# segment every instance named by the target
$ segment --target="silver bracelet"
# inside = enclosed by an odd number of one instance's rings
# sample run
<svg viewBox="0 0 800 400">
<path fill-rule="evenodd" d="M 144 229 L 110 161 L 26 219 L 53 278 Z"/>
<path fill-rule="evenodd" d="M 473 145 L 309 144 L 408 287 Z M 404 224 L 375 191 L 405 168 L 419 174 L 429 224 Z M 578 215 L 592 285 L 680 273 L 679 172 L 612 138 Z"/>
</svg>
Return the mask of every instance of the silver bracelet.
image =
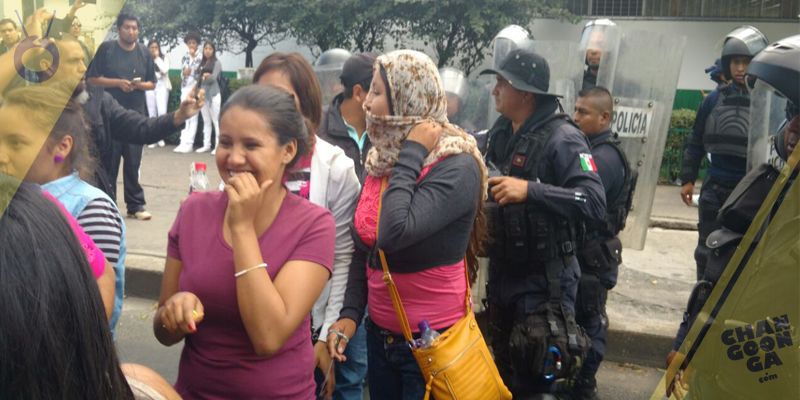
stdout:
<svg viewBox="0 0 800 400">
<path fill-rule="evenodd" d="M 269 266 L 265 263 L 262 263 L 255 266 L 242 271 L 238 272 L 234 274 L 235 278 L 237 278 L 253 270 L 260 268 L 266 268 Z"/>
</svg>

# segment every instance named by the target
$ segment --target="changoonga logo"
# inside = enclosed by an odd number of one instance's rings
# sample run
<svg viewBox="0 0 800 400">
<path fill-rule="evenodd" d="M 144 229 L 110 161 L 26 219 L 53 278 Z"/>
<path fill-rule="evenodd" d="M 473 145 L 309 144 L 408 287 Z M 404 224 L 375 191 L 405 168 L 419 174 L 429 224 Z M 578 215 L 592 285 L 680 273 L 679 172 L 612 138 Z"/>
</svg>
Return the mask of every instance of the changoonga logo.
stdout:
<svg viewBox="0 0 800 400">
<path fill-rule="evenodd" d="M 727 354 L 731 361 L 743 360 L 747 356 L 746 367 L 751 372 L 761 372 L 775 366 L 781 366 L 783 363 L 775 350 L 793 346 L 791 334 L 791 327 L 787 314 L 778 318 L 766 319 L 755 323 L 755 328 L 750 324 L 724 331 L 721 336 L 722 343 L 728 347 Z M 761 383 L 778 378 L 778 375 L 767 372 L 766 376 L 759 379 Z"/>
<path fill-rule="evenodd" d="M 37 35 L 29 36 L 20 16 L 18 12 L 16 12 L 26 38 L 17 45 L 14 56 L 14 63 L 16 71 L 20 77 L 32 83 L 41 83 L 47 81 L 54 75 L 58 68 L 59 62 L 59 52 L 52 39 L 47 38 L 55 16 L 55 10 L 43 38 L 36 45 L 36 40 L 39 39 Z M 22 61 L 23 56 L 27 50 L 41 48 L 51 54 L 52 58 L 52 62 L 49 68 L 43 71 L 32 71 L 26 67 Z M 31 74 L 35 75 L 37 79 L 33 81 Z"/>
</svg>

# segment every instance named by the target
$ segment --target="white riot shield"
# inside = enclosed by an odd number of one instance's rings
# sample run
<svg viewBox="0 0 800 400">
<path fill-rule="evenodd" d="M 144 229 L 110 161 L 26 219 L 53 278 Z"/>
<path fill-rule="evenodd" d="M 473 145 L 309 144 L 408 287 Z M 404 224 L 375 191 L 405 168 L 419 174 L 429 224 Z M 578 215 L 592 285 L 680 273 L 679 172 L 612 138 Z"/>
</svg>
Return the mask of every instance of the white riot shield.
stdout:
<svg viewBox="0 0 800 400">
<path fill-rule="evenodd" d="M 783 168 L 785 161 L 779 157 L 773 144 L 774 139 L 786 119 L 786 99 L 777 95 L 768 85 L 757 79 L 755 86 L 750 92 L 750 119 L 748 143 L 747 172 L 764 163 L 769 163 L 779 169 Z"/>
<path fill-rule="evenodd" d="M 580 66 L 581 56 L 578 43 L 561 41 L 548 41 L 534 40 L 532 44 L 532 50 L 547 60 L 550 72 L 550 80 L 548 93 L 556 95 L 563 96 L 559 100 L 566 114 L 572 116 L 574 112 L 574 106 L 577 99 L 577 92 L 580 87 L 575 85 L 581 81 L 583 72 Z"/>
<path fill-rule="evenodd" d="M 612 130 L 619 135 L 621 146 L 634 170 L 638 171 L 638 179 L 632 205 L 624 231 L 619 235 L 626 248 L 643 249 L 650 220 L 650 216 L 667 134 L 686 41 L 686 37 L 658 33 L 636 29 L 597 25 L 584 30 L 581 47 L 584 51 L 584 66 L 588 58 L 597 57 L 589 51 L 598 48 L 601 52 L 596 84 L 610 90 L 614 100 L 614 110 L 612 116 Z"/>
<path fill-rule="evenodd" d="M 344 91 L 340 78 L 342 71 L 343 64 L 335 64 L 315 68 L 315 72 L 319 81 L 320 86 L 322 93 L 322 103 L 323 107 L 329 105 L 336 96 Z"/>
</svg>

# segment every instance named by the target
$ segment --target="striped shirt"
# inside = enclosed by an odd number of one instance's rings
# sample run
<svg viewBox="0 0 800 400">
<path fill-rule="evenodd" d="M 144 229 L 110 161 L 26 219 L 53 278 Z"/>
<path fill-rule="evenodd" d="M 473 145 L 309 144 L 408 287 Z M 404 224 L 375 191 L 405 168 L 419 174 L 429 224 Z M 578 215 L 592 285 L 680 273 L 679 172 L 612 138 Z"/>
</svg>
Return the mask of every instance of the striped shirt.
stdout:
<svg viewBox="0 0 800 400">
<path fill-rule="evenodd" d="M 103 252 L 109 263 L 116 266 L 119 259 L 120 249 L 122 237 L 122 219 L 115 207 L 110 201 L 104 198 L 96 198 L 87 204 L 83 211 L 78 215 L 77 220 L 79 224 L 88 235 L 92 238 L 95 243 Z"/>
</svg>

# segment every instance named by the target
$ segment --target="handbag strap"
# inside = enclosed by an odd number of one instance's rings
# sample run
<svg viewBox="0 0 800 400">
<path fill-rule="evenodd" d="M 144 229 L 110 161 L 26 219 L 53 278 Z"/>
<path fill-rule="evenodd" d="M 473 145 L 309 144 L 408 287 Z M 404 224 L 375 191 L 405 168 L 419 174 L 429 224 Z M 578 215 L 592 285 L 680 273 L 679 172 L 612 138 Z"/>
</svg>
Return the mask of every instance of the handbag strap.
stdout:
<svg viewBox="0 0 800 400">
<path fill-rule="evenodd" d="M 402 304 L 399 293 L 389 270 L 384 251 L 379 248 L 379 254 L 383 271 L 383 281 L 388 287 L 394 308 L 405 338 L 410 343 L 413 339 L 410 326 L 407 315 Z M 464 263 L 467 291 L 465 299 L 466 315 L 472 312 L 471 293 L 471 288 L 469 282 L 468 267 L 465 255 Z M 378 213 L 376 228 L 376 243 L 379 232 L 381 209 L 382 211 L 382 198 L 388 184 L 388 177 L 384 177 L 381 184 L 377 213 Z"/>
</svg>

